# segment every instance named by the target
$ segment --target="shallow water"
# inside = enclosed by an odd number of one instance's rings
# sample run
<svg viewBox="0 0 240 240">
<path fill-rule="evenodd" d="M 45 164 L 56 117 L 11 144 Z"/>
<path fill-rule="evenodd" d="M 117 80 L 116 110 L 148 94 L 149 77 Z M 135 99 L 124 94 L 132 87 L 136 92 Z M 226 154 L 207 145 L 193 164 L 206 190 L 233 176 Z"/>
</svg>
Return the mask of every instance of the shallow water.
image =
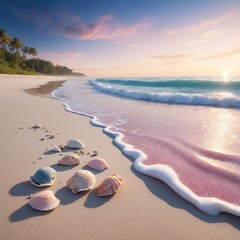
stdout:
<svg viewBox="0 0 240 240">
<path fill-rule="evenodd" d="M 169 166 L 180 181 L 173 181 L 173 185 L 166 180 L 169 185 L 182 196 L 196 205 L 194 201 L 199 197 L 220 199 L 224 205 L 230 203 L 236 206 L 236 215 L 240 214 L 240 131 L 240 111 L 236 109 L 230 109 L 205 106 L 182 105 L 166 104 L 140 100 L 134 100 L 121 97 L 108 94 L 99 91 L 99 87 L 89 81 L 81 79 L 82 80 L 71 80 L 53 92 L 54 96 L 62 99 L 70 110 L 95 116 L 101 123 L 112 126 L 111 130 L 123 133 L 124 137 L 123 141 L 132 145 L 146 154 L 147 158 L 142 164 L 143 173 L 156 177 L 164 181 L 172 174 L 167 171 L 163 172 L 163 176 L 159 173 L 153 172 L 160 166 Z M 228 207 L 222 206 L 219 211 L 228 211 Z M 189 190 L 190 197 L 184 197 Z M 207 208 L 201 210 L 212 212 Z M 150 166 L 152 171 L 144 171 L 149 168 Z M 210 204 L 213 199 L 209 199 Z"/>
</svg>

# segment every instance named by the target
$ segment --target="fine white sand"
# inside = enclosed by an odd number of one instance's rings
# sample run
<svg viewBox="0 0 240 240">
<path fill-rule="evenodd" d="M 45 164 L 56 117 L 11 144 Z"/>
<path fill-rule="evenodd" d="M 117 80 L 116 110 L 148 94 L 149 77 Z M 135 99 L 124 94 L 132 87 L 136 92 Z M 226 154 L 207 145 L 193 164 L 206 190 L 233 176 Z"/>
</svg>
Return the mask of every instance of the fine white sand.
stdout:
<svg viewBox="0 0 240 240">
<path fill-rule="evenodd" d="M 240 218 L 227 214 L 221 214 L 217 216 L 210 216 L 202 212 L 181 198 L 162 182 L 138 173 L 133 169 L 132 160 L 125 157 L 112 143 L 112 139 L 102 133 L 102 129 L 93 127 L 89 124 L 90 119 L 79 115 L 66 112 L 61 102 L 55 99 L 28 94 L 24 90 L 54 81 L 67 80 L 67 77 L 32 76 L 22 76 L 0 75 L 0 98 L 1 118 L 0 131 L 1 135 L 0 168 L 0 188 L 1 192 L 0 203 L 0 239 L 8 240 L 23 239 L 114 239 L 240 239 Z M 112 197 L 100 198 L 96 197 L 94 191 L 84 193 L 74 194 L 66 187 L 66 182 L 77 170 L 82 168 L 86 169 L 85 164 L 90 158 L 88 154 L 84 156 L 80 165 L 66 170 L 62 167 L 57 167 L 56 162 L 62 157 L 57 154 L 50 154 L 47 150 L 56 145 L 63 144 L 70 138 L 77 138 L 84 142 L 87 151 L 91 153 L 95 150 L 99 150 L 99 156 L 104 158 L 109 164 L 110 168 L 96 175 L 98 185 L 104 178 L 114 173 L 119 173 L 124 179 L 124 183 L 121 189 Z M 60 205 L 52 212 L 44 213 L 33 210 L 28 204 L 28 196 L 43 190 L 34 186 L 29 182 L 29 178 L 39 167 L 52 166 L 57 170 L 57 178 L 53 186 L 49 187 L 61 201 Z M 30 127 L 36 123 L 40 123 L 56 136 L 52 139 L 46 139 L 45 132 L 41 129 L 34 131 Z M 39 141 L 42 137 L 45 141 Z M 41 155 L 43 159 L 38 160 Z"/>
</svg>

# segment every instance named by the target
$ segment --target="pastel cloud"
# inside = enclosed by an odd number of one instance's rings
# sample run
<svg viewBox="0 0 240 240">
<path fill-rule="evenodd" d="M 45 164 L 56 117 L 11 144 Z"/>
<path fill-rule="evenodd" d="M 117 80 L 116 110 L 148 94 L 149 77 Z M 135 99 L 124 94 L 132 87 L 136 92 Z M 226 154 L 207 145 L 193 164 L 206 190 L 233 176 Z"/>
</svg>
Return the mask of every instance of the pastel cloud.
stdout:
<svg viewBox="0 0 240 240">
<path fill-rule="evenodd" d="M 208 40 L 213 38 L 217 36 L 223 32 L 222 30 L 211 30 L 213 31 L 208 31 L 203 33 L 198 39 L 191 41 L 190 41 L 184 44 L 187 46 L 197 45 L 202 44 L 208 41 Z"/>
<path fill-rule="evenodd" d="M 211 54 L 190 54 L 170 55 L 160 55 L 151 57 L 150 60 L 152 60 L 157 61 L 161 63 L 161 65 L 168 65 L 181 63 L 191 61 L 208 60 L 225 59 L 233 57 L 240 56 L 240 47 L 239 47 L 225 51 Z"/>
<path fill-rule="evenodd" d="M 180 33 L 196 31 L 204 29 L 208 27 L 211 27 L 223 22 L 228 19 L 232 17 L 238 13 L 240 11 L 232 11 L 222 16 L 214 18 L 214 19 L 207 20 L 199 23 L 184 27 L 185 28 L 174 29 L 170 29 L 166 31 L 166 34 L 176 34 Z"/>
<path fill-rule="evenodd" d="M 73 24 L 69 26 L 60 25 L 53 29 L 53 33 L 75 39 L 80 40 L 106 40 L 119 38 L 123 39 L 131 37 L 137 37 L 141 35 L 142 30 L 148 28 L 149 24 L 147 20 L 130 25 L 123 25 L 115 20 L 113 15 L 109 15 L 101 16 L 96 23 L 91 24 L 87 24 L 79 22 L 78 24 Z"/>
<path fill-rule="evenodd" d="M 83 56 L 84 54 L 77 52 L 44 52 L 40 53 L 41 56 L 45 56 L 56 57 L 76 57 Z"/>
<path fill-rule="evenodd" d="M 142 32 L 150 26 L 149 20 L 143 19 L 142 21 L 131 24 L 123 24 L 116 20 L 113 14 L 104 15 L 99 17 L 95 22 L 91 23 L 86 23 L 81 20 L 80 16 L 73 16 L 68 13 L 70 12 L 58 12 L 54 11 L 48 12 L 42 12 L 38 10 L 29 9 L 23 10 L 19 10 L 12 7 L 11 10 L 20 18 L 33 21 L 39 26 L 48 28 L 50 33 L 53 34 L 59 35 L 78 40 L 106 40 L 117 39 L 121 45 L 122 42 L 125 45 L 132 45 L 125 42 L 121 41 L 121 39 L 134 38 L 141 36 Z"/>
</svg>

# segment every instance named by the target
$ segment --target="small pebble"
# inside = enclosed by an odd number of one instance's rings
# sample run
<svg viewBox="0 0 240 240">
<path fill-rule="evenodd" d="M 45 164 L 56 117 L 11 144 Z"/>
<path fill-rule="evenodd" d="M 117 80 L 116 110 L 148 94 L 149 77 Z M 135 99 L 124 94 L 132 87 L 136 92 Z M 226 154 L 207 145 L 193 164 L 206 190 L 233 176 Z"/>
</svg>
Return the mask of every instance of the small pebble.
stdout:
<svg viewBox="0 0 240 240">
<path fill-rule="evenodd" d="M 44 141 L 46 139 L 42 138 L 38 141 Z"/>
<path fill-rule="evenodd" d="M 37 163 L 35 162 L 34 160 L 33 164 Z"/>
<path fill-rule="evenodd" d="M 43 159 L 43 156 L 41 156 L 37 159 L 39 160 Z"/>
<path fill-rule="evenodd" d="M 33 196 L 33 194 L 31 194 L 27 197 L 25 198 L 27 199 L 31 199 Z"/>
<path fill-rule="evenodd" d="M 41 124 L 35 124 L 35 125 L 31 127 L 34 129 L 38 129 L 42 127 Z"/>
<path fill-rule="evenodd" d="M 97 154 L 98 152 L 98 150 L 94 150 L 93 153 Z"/>
<path fill-rule="evenodd" d="M 93 153 L 95 154 L 90 155 L 90 157 L 94 157 L 97 156 L 97 153 Z"/>
</svg>

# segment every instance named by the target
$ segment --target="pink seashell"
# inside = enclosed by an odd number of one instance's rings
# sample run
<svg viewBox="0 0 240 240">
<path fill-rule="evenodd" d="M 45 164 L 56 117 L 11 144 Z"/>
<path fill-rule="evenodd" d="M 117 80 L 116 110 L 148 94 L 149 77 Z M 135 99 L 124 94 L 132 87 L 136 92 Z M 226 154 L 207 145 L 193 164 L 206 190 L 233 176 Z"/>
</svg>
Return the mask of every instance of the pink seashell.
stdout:
<svg viewBox="0 0 240 240">
<path fill-rule="evenodd" d="M 71 166 L 75 165 L 79 165 L 80 163 L 80 159 L 78 155 L 74 154 L 69 154 L 65 155 L 62 159 L 61 158 L 58 162 L 59 165 Z"/>
<path fill-rule="evenodd" d="M 60 200 L 56 198 L 52 191 L 48 190 L 39 193 L 33 196 L 29 201 L 29 205 L 34 209 L 41 211 L 48 211 L 53 209 L 57 207 L 60 201 Z"/>
<path fill-rule="evenodd" d="M 87 165 L 91 168 L 97 170 L 102 171 L 108 168 L 108 164 L 107 163 L 104 159 L 100 158 L 95 158 L 97 159 L 93 159 L 89 161 Z"/>
<path fill-rule="evenodd" d="M 78 170 L 67 182 L 67 187 L 74 193 L 76 193 L 80 191 L 84 191 L 89 190 L 93 188 L 96 182 L 96 180 L 95 176 L 92 172 L 85 170 Z"/>
<path fill-rule="evenodd" d="M 117 174 L 113 174 L 113 175 L 107 178 L 97 187 L 97 191 L 96 195 L 99 196 L 105 196 L 110 195 L 114 193 L 121 187 L 123 179 Z"/>
</svg>

